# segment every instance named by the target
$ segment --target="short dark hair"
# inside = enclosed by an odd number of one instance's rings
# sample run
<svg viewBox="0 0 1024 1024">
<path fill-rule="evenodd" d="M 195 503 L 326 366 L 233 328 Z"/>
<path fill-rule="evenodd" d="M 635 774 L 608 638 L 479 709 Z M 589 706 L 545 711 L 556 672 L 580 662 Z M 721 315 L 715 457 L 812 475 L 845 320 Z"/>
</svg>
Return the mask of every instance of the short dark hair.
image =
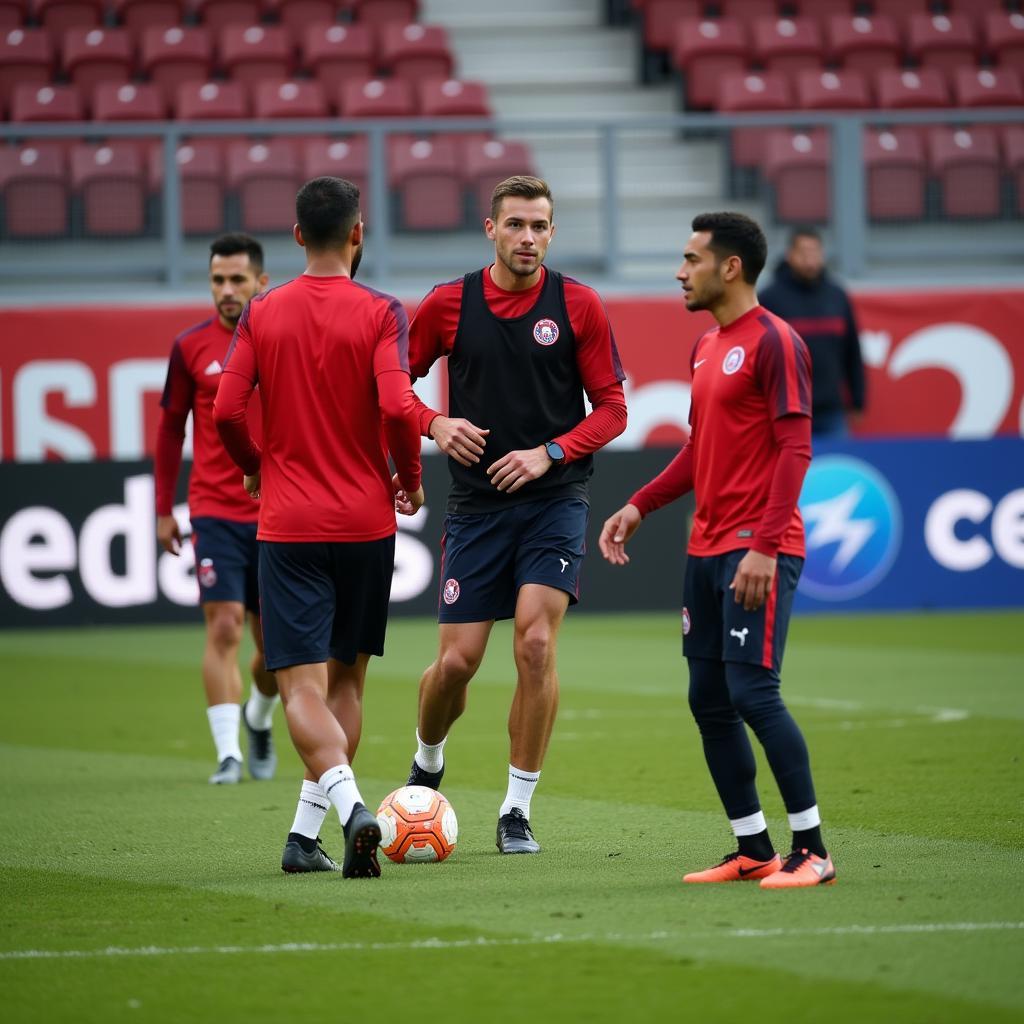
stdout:
<svg viewBox="0 0 1024 1024">
<path fill-rule="evenodd" d="M 822 237 L 820 232 L 817 228 L 807 225 L 797 225 L 792 228 L 789 235 L 789 247 L 792 247 L 800 238 L 810 238 L 820 243 L 822 242 Z"/>
<path fill-rule="evenodd" d="M 496 221 L 502 201 L 507 197 L 518 197 L 528 199 L 546 198 L 551 205 L 551 219 L 553 223 L 553 212 L 554 202 L 549 185 L 542 179 L 528 175 L 518 175 L 506 179 L 498 184 L 492 192 L 491 205 L 491 219 Z"/>
<path fill-rule="evenodd" d="M 767 260 L 767 242 L 763 230 L 757 222 L 744 214 L 733 212 L 714 212 L 697 215 L 692 222 L 692 231 L 697 232 L 707 232 L 711 234 L 709 248 L 719 261 L 730 256 L 737 256 L 741 259 L 744 281 L 749 284 L 755 283 Z"/>
<path fill-rule="evenodd" d="M 325 176 L 308 180 L 300 189 L 296 198 L 296 218 L 307 247 L 314 249 L 326 249 L 342 247 L 359 218 L 360 208 L 360 189 L 347 179 Z"/>
<path fill-rule="evenodd" d="M 216 256 L 229 256 L 244 253 L 248 256 L 250 264 L 257 275 L 262 273 L 264 265 L 264 253 L 261 244 L 253 237 L 244 233 L 226 233 L 214 239 L 210 246 L 210 262 Z"/>
</svg>

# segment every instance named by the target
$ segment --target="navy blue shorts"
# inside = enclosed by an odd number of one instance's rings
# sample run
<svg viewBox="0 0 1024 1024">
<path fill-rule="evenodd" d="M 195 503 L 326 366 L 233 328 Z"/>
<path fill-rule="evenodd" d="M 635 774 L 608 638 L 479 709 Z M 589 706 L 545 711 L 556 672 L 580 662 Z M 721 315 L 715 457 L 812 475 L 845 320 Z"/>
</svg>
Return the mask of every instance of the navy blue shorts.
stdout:
<svg viewBox="0 0 1024 1024">
<path fill-rule="evenodd" d="M 589 513 L 588 503 L 576 497 L 523 503 L 494 512 L 447 515 L 441 543 L 441 570 L 438 620 L 442 623 L 481 622 L 514 617 L 518 591 L 525 584 L 541 584 L 565 591 L 573 605 L 579 598 L 579 573 L 585 550 L 585 537 Z"/>
<path fill-rule="evenodd" d="M 247 610 L 259 614 L 257 523 L 246 523 L 211 517 L 192 518 L 192 536 L 200 603 L 211 601 L 241 602 Z"/>
<path fill-rule="evenodd" d="M 358 654 L 383 655 L 394 561 L 395 535 L 378 540 L 365 542 L 259 542 L 259 579 L 264 647 L 267 669 L 274 670 L 300 664 L 324 663 L 331 658 L 353 665 Z"/>
<path fill-rule="evenodd" d="M 683 654 L 688 657 L 761 665 L 779 675 L 793 602 L 803 562 L 801 557 L 783 554 L 778 556 L 776 573 L 768 600 L 757 611 L 749 612 L 737 603 L 729 585 L 746 550 L 738 550 L 714 556 L 688 556 L 685 569 L 683 623 Z"/>
</svg>

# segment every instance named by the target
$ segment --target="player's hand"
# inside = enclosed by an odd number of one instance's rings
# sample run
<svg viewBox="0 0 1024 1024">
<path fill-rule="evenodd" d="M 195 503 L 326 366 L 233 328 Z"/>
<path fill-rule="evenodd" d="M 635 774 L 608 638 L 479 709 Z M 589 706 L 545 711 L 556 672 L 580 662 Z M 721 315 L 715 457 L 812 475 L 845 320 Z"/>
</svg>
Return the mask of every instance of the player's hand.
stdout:
<svg viewBox="0 0 1024 1024">
<path fill-rule="evenodd" d="M 544 475 L 553 464 L 545 446 L 541 445 L 534 449 L 518 450 L 510 452 L 487 468 L 486 472 L 498 490 L 512 494 L 527 483 Z"/>
<path fill-rule="evenodd" d="M 172 515 L 157 517 L 157 539 L 163 549 L 173 555 L 177 556 L 181 550 L 182 536 L 176 518 Z"/>
<path fill-rule="evenodd" d="M 478 463 L 483 454 L 489 429 L 480 428 L 464 418 L 452 418 L 437 415 L 430 423 L 429 433 L 443 453 L 453 458 L 462 465 L 468 467 Z"/>
<path fill-rule="evenodd" d="M 730 589 L 734 591 L 734 601 L 742 605 L 746 611 L 757 611 L 765 602 L 770 592 L 776 569 L 777 559 L 751 549 L 747 551 L 739 563 L 733 580 L 730 584 Z"/>
<path fill-rule="evenodd" d="M 261 474 L 258 470 L 255 474 L 250 475 L 246 474 L 243 479 L 244 488 L 254 501 L 260 499 L 261 479 Z"/>
<path fill-rule="evenodd" d="M 599 549 L 606 560 L 615 565 L 626 565 L 630 560 L 624 549 L 626 543 L 641 525 L 642 517 L 636 506 L 627 503 L 605 521 L 598 541 Z"/>
<path fill-rule="evenodd" d="M 425 503 L 425 497 L 422 485 L 414 492 L 410 493 L 403 488 L 398 476 L 394 474 L 392 478 L 396 512 L 403 515 L 412 516 Z"/>
</svg>

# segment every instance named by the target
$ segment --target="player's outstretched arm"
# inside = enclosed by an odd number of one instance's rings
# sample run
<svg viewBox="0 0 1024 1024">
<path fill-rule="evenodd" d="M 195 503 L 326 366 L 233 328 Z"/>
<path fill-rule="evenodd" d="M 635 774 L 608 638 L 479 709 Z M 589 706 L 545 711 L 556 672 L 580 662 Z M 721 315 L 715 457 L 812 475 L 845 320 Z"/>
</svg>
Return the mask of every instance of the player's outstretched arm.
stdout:
<svg viewBox="0 0 1024 1024">
<path fill-rule="evenodd" d="M 437 415 L 430 422 L 428 434 L 435 442 L 440 450 L 463 466 L 468 467 L 478 463 L 483 455 L 489 429 L 479 427 L 464 418 L 453 418 Z"/>
<path fill-rule="evenodd" d="M 605 521 L 598 541 L 599 549 L 606 560 L 615 565 L 626 565 L 630 560 L 625 551 L 625 545 L 642 523 L 642 516 L 639 509 L 631 503 L 627 503 Z"/>
</svg>

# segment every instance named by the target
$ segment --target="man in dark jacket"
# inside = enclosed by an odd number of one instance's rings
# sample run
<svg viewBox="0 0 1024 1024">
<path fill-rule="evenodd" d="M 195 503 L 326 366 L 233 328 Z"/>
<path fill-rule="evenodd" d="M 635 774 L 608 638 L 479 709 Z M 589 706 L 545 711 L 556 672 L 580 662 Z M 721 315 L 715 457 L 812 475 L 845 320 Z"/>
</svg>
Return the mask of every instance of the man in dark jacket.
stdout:
<svg viewBox="0 0 1024 1024">
<path fill-rule="evenodd" d="M 761 304 L 771 312 L 784 319 L 800 334 L 810 350 L 813 373 L 812 409 L 812 433 L 818 436 L 844 436 L 847 432 L 846 411 L 862 412 L 865 406 L 865 378 L 857 327 L 849 297 L 826 271 L 821 239 L 815 228 L 794 229 L 785 258 L 778 264 L 772 284 L 758 294 Z"/>
</svg>

